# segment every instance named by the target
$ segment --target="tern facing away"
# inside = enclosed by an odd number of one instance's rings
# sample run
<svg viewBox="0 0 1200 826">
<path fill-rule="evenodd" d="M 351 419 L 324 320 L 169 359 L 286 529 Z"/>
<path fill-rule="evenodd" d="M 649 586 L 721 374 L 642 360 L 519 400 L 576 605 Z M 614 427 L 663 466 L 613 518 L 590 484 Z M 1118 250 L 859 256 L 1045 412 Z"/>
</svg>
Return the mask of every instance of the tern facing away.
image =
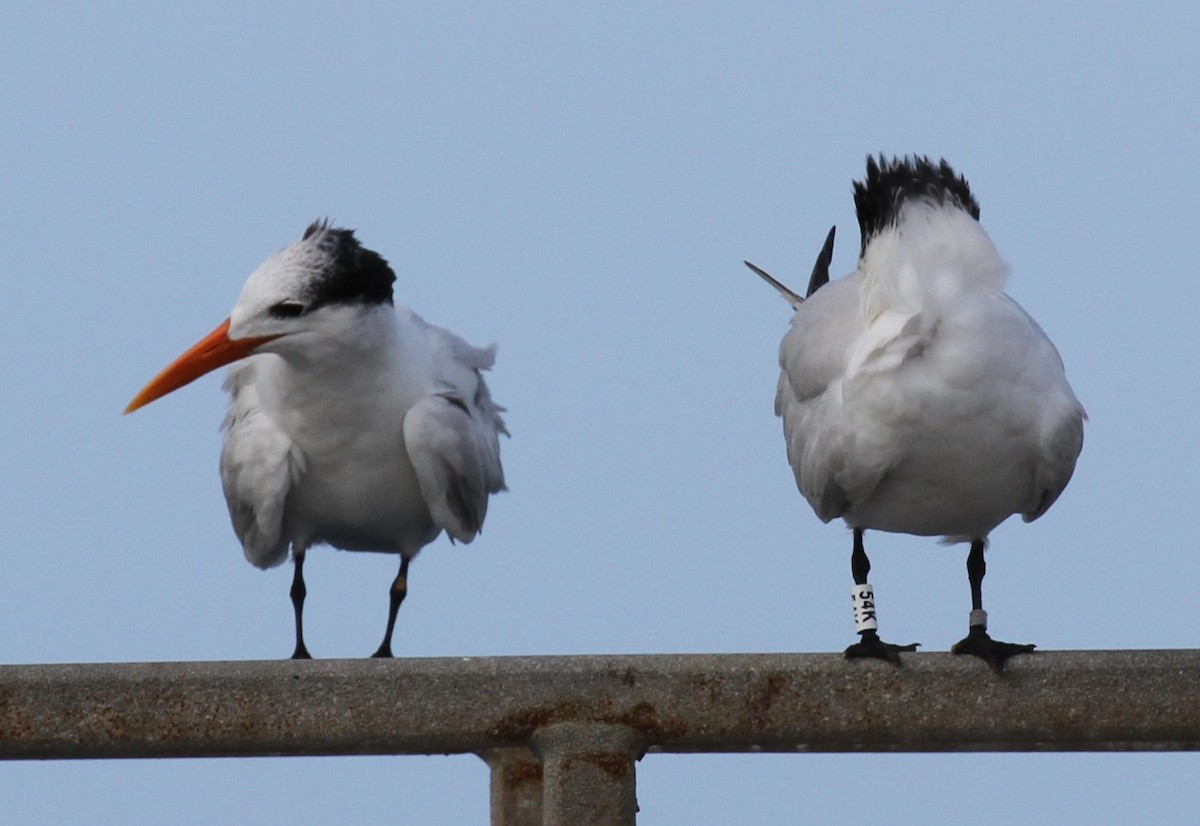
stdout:
<svg viewBox="0 0 1200 826">
<path fill-rule="evenodd" d="M 1033 651 L 1035 646 L 998 642 L 989 637 L 981 595 L 988 533 L 1015 512 L 1028 522 L 1037 519 L 1055 502 L 1072 476 L 1083 441 L 1084 409 L 1069 386 L 1059 354 L 1037 323 L 1003 289 L 1008 269 L 979 223 L 979 207 L 966 182 L 944 160 L 936 164 L 924 157 L 868 159 L 865 179 L 853 187 L 862 240 L 856 271 L 829 282 L 834 231 L 830 231 L 803 299 L 749 263 L 796 309 L 782 344 L 775 410 L 782 418 L 788 458 L 801 493 L 824 522 L 841 517 L 853 531 L 852 600 L 859 641 L 845 651 L 847 657 L 875 657 L 899 664 L 899 652 L 917 648 L 881 642 L 863 535 L 867 529 L 944 538 L 945 543 L 970 542 L 967 567 L 972 599 L 968 636 L 951 648 L 954 653 L 980 656 L 999 672 L 1009 657 Z"/>
<path fill-rule="evenodd" d="M 394 272 L 380 255 L 362 246 L 352 231 L 321 222 L 310 225 L 300 240 L 267 259 L 247 280 L 229 318 L 155 377 L 127 406 L 127 414 L 219 367 L 234 362 L 224 385 L 230 396 L 220 463 L 221 479 L 232 523 L 248 561 L 263 569 L 282 563 L 291 549 L 295 572 L 290 594 L 294 609 L 296 645 L 292 658 L 310 658 L 303 639 L 304 559 L 309 547 L 323 542 L 340 549 L 399 554 L 400 570 L 391 586 L 387 629 L 375 657 L 389 657 L 397 612 L 406 594 L 408 565 L 421 549 L 443 532 L 467 544 L 481 531 L 490 495 L 505 489 L 498 436 L 508 432 L 481 373 L 493 365 L 496 348 L 474 348 L 453 333 L 429 324 L 407 307 L 393 305 Z"/>
</svg>

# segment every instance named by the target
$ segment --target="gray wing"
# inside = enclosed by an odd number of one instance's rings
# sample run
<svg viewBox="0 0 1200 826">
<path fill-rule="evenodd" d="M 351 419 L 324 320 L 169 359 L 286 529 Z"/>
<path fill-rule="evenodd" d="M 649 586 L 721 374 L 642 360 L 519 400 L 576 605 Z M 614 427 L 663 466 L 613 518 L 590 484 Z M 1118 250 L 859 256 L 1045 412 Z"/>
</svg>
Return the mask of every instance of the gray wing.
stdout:
<svg viewBox="0 0 1200 826">
<path fill-rule="evenodd" d="M 1059 497 L 1071 479 L 1083 445 L 1086 412 L 1067 380 L 1061 356 L 1039 324 L 1011 297 L 1003 295 L 1004 307 L 1023 323 L 1023 338 L 1028 351 L 1021 357 L 1022 375 L 1030 396 L 1037 399 L 1040 415 L 1034 431 L 1038 434 L 1038 450 L 1033 471 L 1032 498 L 1020 512 L 1024 521 L 1031 522 L 1043 515 Z"/>
<path fill-rule="evenodd" d="M 775 402 L 775 413 L 782 418 L 788 459 L 799 489 L 822 520 L 827 522 L 844 514 L 853 502 L 869 494 L 886 471 L 889 461 L 863 463 L 861 452 L 853 442 L 853 429 L 845 427 L 848 415 L 843 406 L 843 384 L 846 378 L 851 344 L 863 330 L 858 308 L 860 276 L 854 274 L 825 284 L 798 308 L 780 347 L 780 373 Z"/>
<path fill-rule="evenodd" d="M 494 364 L 495 348 L 474 348 L 447 331 L 431 327 L 430 331 L 447 357 L 438 377 L 437 390 L 417 403 L 404 415 L 403 432 L 408 454 L 416 471 L 420 489 L 435 523 L 454 540 L 471 542 L 482 528 L 490 494 L 506 489 L 500 457 L 499 434 L 509 435 L 501 416 L 503 409 L 494 403 L 481 372 Z"/>
<path fill-rule="evenodd" d="M 1034 471 L 1034 485 L 1035 501 L 1021 514 L 1024 522 L 1032 522 L 1044 514 L 1059 497 L 1071 479 L 1082 448 L 1084 435 L 1083 431 L 1086 413 L 1066 383 L 1064 377 L 1060 412 L 1053 420 L 1054 424 L 1047 429 L 1041 441 L 1041 457 Z"/>
<path fill-rule="evenodd" d="M 222 485 L 231 520 L 248 561 L 261 569 L 278 565 L 287 558 L 289 540 L 282 535 L 282 521 L 286 497 L 295 480 L 303 470 L 303 457 L 293 443 L 261 409 L 255 383 L 256 371 L 262 368 L 259 360 L 275 356 L 258 356 L 232 368 L 224 384 L 231 397 L 229 409 L 222 427 L 224 434 L 220 465 Z"/>
</svg>

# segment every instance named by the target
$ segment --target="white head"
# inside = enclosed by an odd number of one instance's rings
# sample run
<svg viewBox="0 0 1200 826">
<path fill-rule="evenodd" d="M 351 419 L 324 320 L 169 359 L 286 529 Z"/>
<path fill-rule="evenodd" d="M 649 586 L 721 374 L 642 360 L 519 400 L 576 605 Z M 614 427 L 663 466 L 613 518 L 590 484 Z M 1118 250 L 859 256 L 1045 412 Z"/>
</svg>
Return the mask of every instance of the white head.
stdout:
<svg viewBox="0 0 1200 826">
<path fill-rule="evenodd" d="M 229 318 L 172 363 L 142 389 L 126 409 L 127 414 L 219 367 L 257 352 L 281 351 L 310 337 L 305 334 L 319 332 L 326 335 L 334 328 L 351 324 L 362 310 L 392 305 L 393 271 L 380 255 L 362 246 L 352 230 L 330 227 L 327 221 L 310 224 L 299 241 L 269 257 L 247 280 Z"/>
<path fill-rule="evenodd" d="M 921 155 L 889 160 L 881 156 L 878 162 L 869 156 L 864 181 L 854 183 L 854 198 L 862 239 L 858 268 L 864 278 L 864 314 L 871 319 L 883 306 L 908 311 L 936 306 L 955 297 L 962 289 L 982 287 L 1001 290 L 1008 269 L 978 220 L 981 210 L 964 177 L 958 174 L 943 160 L 936 164 Z"/>
<path fill-rule="evenodd" d="M 230 316 L 229 337 L 234 340 L 264 335 L 287 335 L 311 328 L 312 318 L 324 309 L 341 305 L 391 305 L 394 272 L 380 255 L 362 246 L 351 230 L 330 227 L 326 221 L 310 224 L 300 240 L 271 256 L 248 277 Z"/>
</svg>

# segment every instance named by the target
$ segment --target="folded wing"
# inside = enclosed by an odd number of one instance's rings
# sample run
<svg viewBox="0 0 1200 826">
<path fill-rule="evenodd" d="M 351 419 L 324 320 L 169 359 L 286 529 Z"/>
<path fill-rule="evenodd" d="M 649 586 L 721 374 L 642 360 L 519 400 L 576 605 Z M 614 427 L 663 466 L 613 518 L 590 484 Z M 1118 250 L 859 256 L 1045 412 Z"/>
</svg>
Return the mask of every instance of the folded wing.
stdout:
<svg viewBox="0 0 1200 826">
<path fill-rule="evenodd" d="M 486 514 L 489 495 L 505 489 L 498 437 L 508 432 L 500 415 L 503 409 L 494 403 L 481 371 L 490 368 L 494 360 L 494 348 L 474 348 L 447 331 L 432 327 L 430 332 L 441 338 L 439 344 L 455 356 L 439 379 L 437 391 L 421 400 L 404 414 L 403 431 L 408 454 L 416 472 L 421 492 L 435 523 L 454 540 L 471 542 L 481 529 Z"/>
<path fill-rule="evenodd" d="M 232 398 L 223 426 L 224 436 L 220 465 L 222 485 L 232 523 L 248 561 L 261 569 L 281 564 L 287 557 L 289 541 L 282 533 L 284 508 L 288 492 L 304 468 L 303 455 L 289 437 L 267 416 L 262 413 L 255 383 L 255 371 L 260 369 L 259 358 L 274 358 L 267 356 L 249 360 L 232 369 L 224 385 Z"/>
</svg>

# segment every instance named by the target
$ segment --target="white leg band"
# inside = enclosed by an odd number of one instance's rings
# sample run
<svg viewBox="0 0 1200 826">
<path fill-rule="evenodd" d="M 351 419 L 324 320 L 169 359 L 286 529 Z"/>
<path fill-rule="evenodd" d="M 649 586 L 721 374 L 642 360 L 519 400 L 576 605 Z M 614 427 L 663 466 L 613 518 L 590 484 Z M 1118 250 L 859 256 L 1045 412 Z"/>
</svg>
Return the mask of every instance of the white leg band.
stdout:
<svg viewBox="0 0 1200 826">
<path fill-rule="evenodd" d="M 986 631 L 987 627 L 987 611 L 980 609 L 970 611 L 969 627 L 979 627 Z"/>
<path fill-rule="evenodd" d="M 868 630 L 876 630 L 878 626 L 876 615 L 876 604 L 872 586 L 868 584 L 856 585 L 851 588 L 852 602 L 856 632 L 861 633 Z"/>
</svg>

